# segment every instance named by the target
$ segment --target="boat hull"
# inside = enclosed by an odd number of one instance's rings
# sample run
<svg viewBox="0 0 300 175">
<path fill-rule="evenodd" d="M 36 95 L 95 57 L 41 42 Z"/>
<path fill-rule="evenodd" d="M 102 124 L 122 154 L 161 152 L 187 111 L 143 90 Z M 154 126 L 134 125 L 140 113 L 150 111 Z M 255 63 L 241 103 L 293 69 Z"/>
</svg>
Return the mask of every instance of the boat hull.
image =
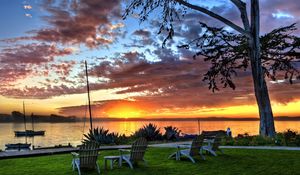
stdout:
<svg viewBox="0 0 300 175">
<path fill-rule="evenodd" d="M 30 149 L 31 144 L 23 143 L 17 143 L 15 144 L 5 144 L 6 150 L 19 150 Z"/>
<path fill-rule="evenodd" d="M 15 131 L 15 136 L 18 137 L 23 137 L 27 136 L 28 137 L 39 136 L 43 136 L 45 135 L 45 131 L 39 131 L 28 130 L 24 131 Z"/>
</svg>

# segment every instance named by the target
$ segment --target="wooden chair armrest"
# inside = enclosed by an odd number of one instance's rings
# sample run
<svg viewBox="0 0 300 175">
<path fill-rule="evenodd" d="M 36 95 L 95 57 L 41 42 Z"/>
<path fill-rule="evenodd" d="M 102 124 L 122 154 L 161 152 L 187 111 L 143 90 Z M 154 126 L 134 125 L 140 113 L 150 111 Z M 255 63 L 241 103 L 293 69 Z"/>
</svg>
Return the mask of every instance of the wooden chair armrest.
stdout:
<svg viewBox="0 0 300 175">
<path fill-rule="evenodd" d="M 120 153 L 121 157 L 122 156 L 124 152 L 130 153 L 132 151 L 128 149 L 119 149 Z"/>
<path fill-rule="evenodd" d="M 119 149 L 120 152 L 131 152 L 131 150 L 129 149 Z"/>
<path fill-rule="evenodd" d="M 73 157 L 73 158 L 78 157 L 79 157 L 79 154 L 75 152 L 71 152 L 71 153 Z"/>
<path fill-rule="evenodd" d="M 191 148 L 191 144 L 179 144 L 181 145 L 177 145 L 178 150 L 180 148 Z"/>
</svg>

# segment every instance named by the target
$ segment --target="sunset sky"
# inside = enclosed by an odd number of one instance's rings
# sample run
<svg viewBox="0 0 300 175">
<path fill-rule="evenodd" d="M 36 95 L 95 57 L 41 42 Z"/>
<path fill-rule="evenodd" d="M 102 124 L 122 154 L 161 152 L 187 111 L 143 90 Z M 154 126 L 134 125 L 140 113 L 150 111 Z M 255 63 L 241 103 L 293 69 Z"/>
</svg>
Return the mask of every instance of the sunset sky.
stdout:
<svg viewBox="0 0 300 175">
<path fill-rule="evenodd" d="M 0 113 L 10 113 L 15 110 L 22 111 L 22 102 L 25 101 L 27 113 L 72 115 L 81 116 L 85 115 L 87 100 L 85 77 L 84 60 L 87 60 L 90 77 L 92 107 L 94 117 L 130 118 L 199 117 L 258 117 L 250 70 L 241 73 L 233 79 L 238 87 L 234 90 L 221 88 L 219 92 L 212 93 L 208 88 L 207 82 L 202 81 L 203 76 L 209 68 L 209 64 L 204 62 L 202 58 L 192 59 L 194 52 L 176 47 L 180 43 L 196 38 L 202 32 L 198 21 L 205 22 L 210 25 L 219 26 L 224 26 L 215 20 L 190 10 L 183 20 L 177 23 L 174 39 L 168 43 L 166 48 L 161 48 L 165 34 L 157 35 L 159 28 L 159 15 L 151 15 L 149 20 L 141 24 L 134 14 L 123 21 L 122 16 L 127 1 L 115 0 L 84 0 L 80 1 L 30 0 L 0 0 L 0 7 Z M 261 0 L 261 34 L 269 32 L 273 29 L 294 23 L 300 29 L 300 4 L 297 0 Z M 300 82 L 295 81 L 292 86 L 281 77 L 275 82 L 267 79 L 270 96 L 275 116 L 300 116 Z M 227 0 L 203 0 L 201 4 L 242 26 L 236 7 Z M 300 36 L 300 30 L 296 30 L 295 34 Z"/>
</svg>

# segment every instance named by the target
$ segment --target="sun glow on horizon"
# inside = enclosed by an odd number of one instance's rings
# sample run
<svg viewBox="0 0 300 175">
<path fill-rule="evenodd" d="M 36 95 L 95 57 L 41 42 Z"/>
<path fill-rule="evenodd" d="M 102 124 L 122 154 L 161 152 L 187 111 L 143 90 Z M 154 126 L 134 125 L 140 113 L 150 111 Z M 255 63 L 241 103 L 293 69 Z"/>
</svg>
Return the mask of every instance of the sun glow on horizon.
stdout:
<svg viewBox="0 0 300 175">
<path fill-rule="evenodd" d="M 258 118 L 259 116 L 258 109 L 256 104 L 240 105 L 235 106 L 228 104 L 227 106 L 209 107 L 205 107 L 201 106 L 197 107 L 171 108 L 165 107 L 154 102 L 146 102 L 130 100 L 124 100 L 112 100 L 104 104 L 98 108 L 93 107 L 93 113 L 95 117 L 132 119 L 130 118 L 178 118 L 225 117 L 244 118 L 249 117 Z M 85 94 L 83 95 L 71 95 L 67 97 L 77 100 L 65 100 L 65 98 L 55 98 L 49 101 L 50 100 L 25 100 L 26 106 L 26 112 L 30 113 L 48 115 L 57 113 L 67 116 L 73 116 L 82 117 L 85 111 L 77 110 L 79 111 L 72 110 L 66 113 L 58 113 L 58 110 L 59 105 L 70 103 L 70 105 L 76 105 L 75 102 L 85 98 Z M 300 107 L 300 98 L 287 103 L 272 102 L 272 107 L 274 116 L 288 116 L 292 117 L 296 116 L 300 116 L 299 105 Z M 22 111 L 22 106 L 19 99 L 12 100 L 1 97 L 0 100 L 0 106 L 6 106 L 5 110 L 0 112 L 10 114 L 13 110 Z"/>
<path fill-rule="evenodd" d="M 126 119 L 133 118 L 176 118 L 213 117 L 243 118 L 248 117 L 256 118 L 259 117 L 258 108 L 256 104 L 246 105 L 231 106 L 217 107 L 205 107 L 183 108 L 174 110 L 170 109 L 165 109 L 159 110 L 153 106 L 151 107 L 139 104 L 139 102 L 119 102 L 117 103 L 111 103 L 110 105 L 106 106 L 104 110 L 108 117 L 113 118 L 122 118 Z M 274 116 L 299 116 L 299 110 L 298 106 L 300 106 L 300 100 L 299 100 L 285 104 L 277 103 L 272 104 Z"/>
<path fill-rule="evenodd" d="M 142 117 L 141 114 L 141 112 L 137 109 L 136 109 L 129 107 L 120 107 L 117 109 L 115 108 L 111 110 L 107 111 L 107 113 L 110 117 L 117 118 L 126 118 L 124 119 L 133 118 L 138 118 Z"/>
<path fill-rule="evenodd" d="M 139 118 L 143 117 L 144 112 L 139 105 L 131 102 L 118 102 L 115 104 L 108 104 L 108 105 L 104 107 L 104 112 L 111 118 L 122 118 L 126 119 L 131 118 Z"/>
</svg>

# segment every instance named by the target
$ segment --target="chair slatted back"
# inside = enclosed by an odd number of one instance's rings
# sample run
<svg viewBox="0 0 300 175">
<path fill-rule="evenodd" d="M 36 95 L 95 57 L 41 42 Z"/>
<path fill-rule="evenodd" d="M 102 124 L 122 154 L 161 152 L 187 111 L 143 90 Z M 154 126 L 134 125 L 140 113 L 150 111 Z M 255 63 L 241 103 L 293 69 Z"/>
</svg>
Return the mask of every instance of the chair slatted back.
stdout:
<svg viewBox="0 0 300 175">
<path fill-rule="evenodd" d="M 216 137 L 217 133 L 214 131 L 202 131 L 202 135 L 204 136 L 204 139 L 214 139 Z"/>
<path fill-rule="evenodd" d="M 204 135 L 199 135 L 197 136 L 193 139 L 192 144 L 190 150 L 190 156 L 195 156 L 199 154 L 200 149 L 203 144 L 204 137 L 202 136 Z"/>
<path fill-rule="evenodd" d="M 144 138 L 140 138 L 136 140 L 132 145 L 131 151 L 130 160 L 134 162 L 141 161 L 143 160 L 144 156 L 147 146 L 147 140 Z"/>
<path fill-rule="evenodd" d="M 220 147 L 221 141 L 222 139 L 220 135 L 217 135 L 214 139 L 214 141 L 212 145 L 212 150 L 216 151 L 217 149 L 218 151 L 219 145 Z"/>
<path fill-rule="evenodd" d="M 87 168 L 91 169 L 95 168 L 96 163 L 98 156 L 98 152 L 100 145 L 98 143 L 94 142 L 87 142 L 80 147 L 79 151 L 80 167 L 83 168 Z"/>
<path fill-rule="evenodd" d="M 204 139 L 214 139 L 214 136 L 215 138 L 218 134 L 221 138 L 222 137 L 227 135 L 226 131 L 222 130 L 217 130 L 215 131 L 202 131 L 202 135 L 206 136 L 205 137 Z"/>
</svg>

